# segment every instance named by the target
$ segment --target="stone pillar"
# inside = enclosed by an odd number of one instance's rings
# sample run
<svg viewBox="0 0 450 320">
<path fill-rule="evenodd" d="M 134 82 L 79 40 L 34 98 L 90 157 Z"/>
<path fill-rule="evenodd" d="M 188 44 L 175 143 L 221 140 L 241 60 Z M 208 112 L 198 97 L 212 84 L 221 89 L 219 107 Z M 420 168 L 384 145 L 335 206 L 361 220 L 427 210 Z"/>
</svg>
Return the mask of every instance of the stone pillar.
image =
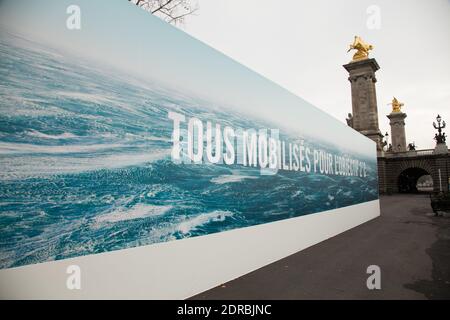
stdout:
<svg viewBox="0 0 450 320">
<path fill-rule="evenodd" d="M 393 112 L 386 116 L 390 119 L 392 150 L 394 152 L 402 152 L 407 151 L 406 145 L 405 124 L 404 119 L 408 116 L 402 112 Z"/>
<path fill-rule="evenodd" d="M 378 114 L 375 83 L 376 83 L 375 73 L 379 68 L 379 66 L 375 59 L 371 58 L 351 62 L 343 66 L 349 73 L 349 80 L 351 83 L 352 105 L 352 126 L 353 128 L 376 142 L 377 149 L 380 153 L 382 149 L 382 142 L 383 136 L 379 129 L 378 120 Z"/>
<path fill-rule="evenodd" d="M 448 148 L 445 142 L 440 142 L 442 143 L 437 143 L 433 152 L 435 154 L 448 154 Z"/>
<path fill-rule="evenodd" d="M 450 158 L 447 151 L 446 155 L 442 154 L 438 157 L 435 158 L 434 167 L 434 174 L 432 174 L 433 182 L 433 188 L 435 192 L 450 192 Z"/>
</svg>

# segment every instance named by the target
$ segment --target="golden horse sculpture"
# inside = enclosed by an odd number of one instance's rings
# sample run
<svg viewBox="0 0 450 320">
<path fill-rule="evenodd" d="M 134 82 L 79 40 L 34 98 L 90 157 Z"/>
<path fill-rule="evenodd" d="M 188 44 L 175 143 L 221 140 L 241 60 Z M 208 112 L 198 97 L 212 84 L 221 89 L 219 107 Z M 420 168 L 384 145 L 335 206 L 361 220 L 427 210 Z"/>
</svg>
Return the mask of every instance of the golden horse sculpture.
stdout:
<svg viewBox="0 0 450 320">
<path fill-rule="evenodd" d="M 401 107 L 404 106 L 404 103 L 399 102 L 394 96 L 393 99 L 391 103 L 392 107 L 392 112 L 394 113 L 401 112 Z"/>
<path fill-rule="evenodd" d="M 353 56 L 353 61 L 361 60 L 363 59 L 367 59 L 369 54 L 369 51 L 373 49 L 373 46 L 364 42 L 359 36 L 355 36 L 353 44 L 350 45 L 350 47 L 347 52 L 351 51 L 352 50 L 357 50 L 357 51 Z"/>
</svg>

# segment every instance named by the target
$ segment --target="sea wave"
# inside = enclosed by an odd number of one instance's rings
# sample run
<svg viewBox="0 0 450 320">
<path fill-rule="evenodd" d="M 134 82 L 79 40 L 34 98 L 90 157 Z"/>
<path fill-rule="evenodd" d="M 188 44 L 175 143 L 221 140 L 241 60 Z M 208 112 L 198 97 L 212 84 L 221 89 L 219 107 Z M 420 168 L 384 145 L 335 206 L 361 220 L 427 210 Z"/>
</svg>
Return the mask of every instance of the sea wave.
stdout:
<svg viewBox="0 0 450 320">
<path fill-rule="evenodd" d="M 108 106 L 109 109 L 118 108 L 127 111 L 129 115 L 135 115 L 142 116 L 142 112 L 135 107 L 131 105 L 126 101 L 122 100 L 119 96 L 112 93 L 108 93 L 102 90 L 98 90 L 97 92 L 81 92 L 63 91 L 59 91 L 55 93 L 55 97 L 65 100 L 67 99 L 79 101 L 85 104 L 104 106 Z M 86 86 L 90 84 L 89 82 L 86 82 Z"/>
<path fill-rule="evenodd" d="M 244 180 L 245 179 L 255 179 L 258 177 L 254 176 L 253 176 L 233 175 L 235 174 L 231 175 L 223 175 L 216 177 L 215 177 L 210 180 L 212 183 L 219 184 L 232 183 L 236 182 L 240 182 Z"/>
<path fill-rule="evenodd" d="M 130 220 L 146 218 L 151 217 L 156 217 L 164 214 L 174 207 L 170 205 L 162 206 L 146 204 L 139 203 L 130 208 L 120 208 L 111 212 L 94 217 L 95 223 L 113 223 L 125 221 Z"/>
<path fill-rule="evenodd" d="M 125 146 L 122 144 L 101 144 L 79 145 L 40 145 L 34 144 L 18 143 L 0 142 L 0 154 L 43 154 L 59 154 L 80 153 L 93 152 L 103 150 L 119 148 Z"/>
<path fill-rule="evenodd" d="M 179 223 L 176 229 L 181 233 L 186 234 L 196 229 L 201 226 L 202 226 L 211 222 L 223 222 L 228 217 L 233 216 L 233 213 L 229 211 L 223 211 L 218 210 L 208 213 L 204 213 Z"/>
<path fill-rule="evenodd" d="M 220 107 L 216 103 L 181 93 L 155 82 L 145 84 L 139 80 L 126 80 L 94 66 L 82 65 L 67 58 L 61 59 L 44 50 L 31 52 L 25 48 L 20 50 L 10 45 L 0 36 L 0 70 L 5 81 L 0 90 L 0 268 L 17 266 L 157 243 L 240 228 L 359 203 L 377 198 L 376 162 L 370 163 L 367 179 L 358 180 L 341 176 L 328 176 L 284 171 L 272 176 L 261 176 L 259 168 L 205 164 L 199 165 L 176 165 L 170 161 L 172 123 L 167 117 L 167 112 L 171 111 L 237 128 L 270 128 L 273 124 L 269 121 L 258 121 Z M 298 138 L 285 135 L 286 141 Z M 320 143 L 312 139 L 311 144 Z"/>
<path fill-rule="evenodd" d="M 88 155 L 84 157 L 35 156 L 9 157 L 0 157 L 0 179 L 5 180 L 17 180 L 31 178 L 44 178 L 51 175 L 62 174 L 71 174 L 103 169 L 110 169 L 121 168 L 161 160 L 170 155 L 170 150 L 154 150 L 144 153 L 126 153 L 92 157 Z"/>
<path fill-rule="evenodd" d="M 126 132 L 125 137 L 126 139 L 135 141 L 136 140 L 146 140 L 150 141 L 167 142 L 171 142 L 172 140 L 171 138 L 148 135 L 127 133 Z"/>
<path fill-rule="evenodd" d="M 70 99 L 79 100 L 85 102 L 96 104 L 110 104 L 115 101 L 110 97 L 106 95 L 102 91 L 102 94 L 96 93 L 75 92 L 63 91 L 59 91 L 55 93 L 55 96 L 62 97 Z"/>
<path fill-rule="evenodd" d="M 45 139 L 52 139 L 56 140 L 65 139 L 76 138 L 77 136 L 69 132 L 65 132 L 61 134 L 57 134 L 53 135 L 47 134 L 34 130 L 29 130 L 27 133 L 28 136 Z"/>
</svg>

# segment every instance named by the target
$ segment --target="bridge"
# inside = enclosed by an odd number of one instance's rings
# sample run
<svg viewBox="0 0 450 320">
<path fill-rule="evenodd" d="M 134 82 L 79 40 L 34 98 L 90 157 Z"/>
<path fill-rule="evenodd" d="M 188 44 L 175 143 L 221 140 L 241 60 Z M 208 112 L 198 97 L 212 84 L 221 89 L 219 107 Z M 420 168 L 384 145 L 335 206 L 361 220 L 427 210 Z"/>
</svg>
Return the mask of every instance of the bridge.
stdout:
<svg viewBox="0 0 450 320">
<path fill-rule="evenodd" d="M 450 181 L 449 179 L 450 161 L 449 153 L 436 154 L 433 148 L 428 150 L 423 150 L 400 152 L 388 152 L 383 155 L 378 157 L 378 165 L 379 189 L 380 193 L 418 192 L 417 185 L 419 178 L 426 175 L 430 175 L 433 182 L 433 191 L 440 192 L 448 192 Z"/>
<path fill-rule="evenodd" d="M 400 110 L 403 104 L 394 98 L 392 102 L 392 112 L 386 116 L 390 122 L 392 143 L 388 145 L 386 138 L 380 131 L 378 123 L 378 112 L 376 92 L 376 71 L 380 68 L 376 60 L 368 57 L 354 60 L 343 66 L 349 73 L 348 79 L 351 84 L 352 106 L 352 113 L 348 113 L 347 124 L 351 127 L 375 141 L 377 149 L 379 185 L 379 193 L 386 194 L 404 192 L 418 192 L 417 184 L 420 177 L 430 175 L 433 182 L 432 190 L 436 192 L 449 192 L 450 178 L 450 163 L 449 150 L 446 144 L 446 137 L 443 131 L 446 124 L 438 114 L 437 123 L 433 123 L 434 127 L 439 132 L 435 134 L 436 145 L 434 149 L 416 150 L 413 144 L 406 145 L 405 122 L 406 114 Z"/>
</svg>

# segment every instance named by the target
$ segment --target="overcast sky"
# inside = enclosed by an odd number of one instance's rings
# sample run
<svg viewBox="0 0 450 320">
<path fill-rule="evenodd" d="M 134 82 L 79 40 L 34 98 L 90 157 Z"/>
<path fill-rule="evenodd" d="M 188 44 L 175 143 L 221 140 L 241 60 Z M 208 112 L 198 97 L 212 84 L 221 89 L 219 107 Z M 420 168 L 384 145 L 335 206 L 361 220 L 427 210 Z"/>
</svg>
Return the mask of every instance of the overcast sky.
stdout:
<svg viewBox="0 0 450 320">
<path fill-rule="evenodd" d="M 387 115 L 392 108 L 387 105 L 394 95 L 405 104 L 404 110 L 408 115 L 406 122 L 407 142 L 415 142 L 420 149 L 434 147 L 432 122 L 438 113 L 450 123 L 450 0 L 421 0 L 371 1 L 351 0 L 341 1 L 307 0 L 198 0 L 200 8 L 196 15 L 189 17 L 181 28 L 190 34 L 277 83 L 342 121 L 351 110 L 350 84 L 347 79 L 348 75 L 342 66 L 351 60 L 352 54 L 346 52 L 355 35 L 359 35 L 375 47 L 370 56 L 376 58 L 381 68 L 377 73 L 377 92 L 380 127 L 383 133 L 389 130 Z M 380 9 L 380 29 L 367 28 L 367 20 L 374 17 L 372 12 L 368 14 L 367 10 L 373 4 Z"/>
</svg>

